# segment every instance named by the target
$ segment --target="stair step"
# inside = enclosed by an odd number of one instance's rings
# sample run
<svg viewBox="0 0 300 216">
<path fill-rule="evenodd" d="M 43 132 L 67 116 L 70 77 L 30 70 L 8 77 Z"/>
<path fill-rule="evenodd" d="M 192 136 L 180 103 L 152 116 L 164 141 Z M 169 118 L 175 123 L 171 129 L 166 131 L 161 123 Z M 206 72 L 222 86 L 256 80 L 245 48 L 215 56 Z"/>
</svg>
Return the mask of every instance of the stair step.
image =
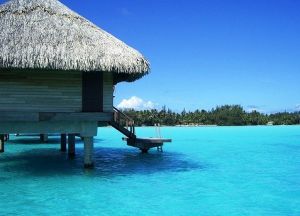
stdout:
<svg viewBox="0 0 300 216">
<path fill-rule="evenodd" d="M 109 123 L 110 125 L 126 136 L 130 138 L 135 137 L 135 135 L 125 128 L 121 126 L 115 122 L 113 122 L 113 121 Z"/>
</svg>

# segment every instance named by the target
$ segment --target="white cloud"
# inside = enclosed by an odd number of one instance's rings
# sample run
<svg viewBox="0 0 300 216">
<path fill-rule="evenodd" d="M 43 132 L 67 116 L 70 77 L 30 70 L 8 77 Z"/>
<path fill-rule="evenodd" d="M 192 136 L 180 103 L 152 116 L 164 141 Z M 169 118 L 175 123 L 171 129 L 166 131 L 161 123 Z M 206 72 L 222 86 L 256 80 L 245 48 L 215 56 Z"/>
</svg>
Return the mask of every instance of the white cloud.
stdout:
<svg viewBox="0 0 300 216">
<path fill-rule="evenodd" d="M 134 96 L 130 97 L 132 98 L 127 99 L 123 99 L 121 102 L 117 107 L 120 109 L 132 109 L 139 110 L 152 109 L 156 106 L 155 105 L 152 101 L 145 101 L 142 99 L 138 97 Z"/>
<path fill-rule="evenodd" d="M 297 104 L 295 108 L 297 110 L 295 111 L 300 111 L 300 104 Z"/>
</svg>

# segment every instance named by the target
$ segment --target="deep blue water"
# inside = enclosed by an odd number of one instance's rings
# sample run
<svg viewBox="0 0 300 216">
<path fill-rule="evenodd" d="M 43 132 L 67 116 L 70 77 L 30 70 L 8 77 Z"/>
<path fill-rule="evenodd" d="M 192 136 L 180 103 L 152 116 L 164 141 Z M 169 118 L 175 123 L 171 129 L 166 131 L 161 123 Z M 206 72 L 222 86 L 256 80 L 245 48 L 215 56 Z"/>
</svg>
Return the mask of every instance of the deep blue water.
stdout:
<svg viewBox="0 0 300 216">
<path fill-rule="evenodd" d="M 51 137 L 48 144 L 39 144 L 38 137 L 12 137 L 10 142 L 6 144 L 6 152 L 0 155 L 0 215 L 161 215 L 202 215 L 206 216 L 270 215 L 275 216 L 279 215 L 300 216 L 300 126 L 280 126 L 278 127 L 193 127 L 189 128 L 167 127 L 161 129 L 164 137 L 173 139 L 172 143 L 165 145 L 163 154 L 153 150 L 148 154 L 140 154 L 137 150 L 127 146 L 121 139 L 122 135 L 111 128 L 100 128 L 95 141 L 95 170 L 83 170 L 83 145 L 79 139 L 76 146 L 77 154 L 75 160 L 69 160 L 66 154 L 59 152 L 59 137 Z M 137 133 L 141 136 L 155 136 L 155 128 L 138 128 Z"/>
</svg>

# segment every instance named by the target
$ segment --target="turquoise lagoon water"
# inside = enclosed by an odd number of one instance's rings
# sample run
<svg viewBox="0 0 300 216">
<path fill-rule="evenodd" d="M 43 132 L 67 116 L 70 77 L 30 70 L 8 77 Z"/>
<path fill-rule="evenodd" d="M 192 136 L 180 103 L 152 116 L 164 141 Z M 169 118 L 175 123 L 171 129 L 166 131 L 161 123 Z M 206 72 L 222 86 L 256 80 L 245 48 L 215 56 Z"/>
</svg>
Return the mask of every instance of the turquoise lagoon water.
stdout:
<svg viewBox="0 0 300 216">
<path fill-rule="evenodd" d="M 83 154 L 82 143 L 78 139 L 77 150 L 77 157 L 73 160 L 69 160 L 65 154 L 59 152 L 58 137 L 51 137 L 48 144 L 38 144 L 37 137 L 12 137 L 11 141 L 6 145 L 6 153 L 0 155 L 0 215 L 198 215 L 220 216 L 227 215 L 273 215 L 300 215 L 300 126 L 282 126 L 278 127 L 194 127 L 190 128 L 170 127 L 161 128 L 164 137 L 173 138 L 173 143 L 164 145 L 164 154 L 153 150 L 148 154 L 141 154 L 121 141 L 121 135 L 111 128 L 100 128 L 95 141 L 95 170 L 83 170 Z M 154 136 L 155 128 L 138 128 L 137 133 L 141 136 Z"/>
</svg>

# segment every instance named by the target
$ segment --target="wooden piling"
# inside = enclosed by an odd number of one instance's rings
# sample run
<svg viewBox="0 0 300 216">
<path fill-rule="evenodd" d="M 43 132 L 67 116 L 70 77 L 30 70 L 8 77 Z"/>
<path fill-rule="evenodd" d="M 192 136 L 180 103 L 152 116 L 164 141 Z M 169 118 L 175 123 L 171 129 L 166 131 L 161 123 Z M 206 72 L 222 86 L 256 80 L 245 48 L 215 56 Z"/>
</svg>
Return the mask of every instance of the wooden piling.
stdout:
<svg viewBox="0 0 300 216">
<path fill-rule="evenodd" d="M 94 144 L 93 143 L 93 137 L 83 137 L 84 143 L 84 167 L 87 168 L 92 168 L 94 166 L 93 159 Z"/>
<path fill-rule="evenodd" d="M 47 143 L 48 141 L 48 134 L 40 134 L 40 142 L 43 143 Z"/>
<path fill-rule="evenodd" d="M 68 154 L 70 157 L 74 157 L 75 155 L 75 134 L 68 134 Z"/>
<path fill-rule="evenodd" d="M 5 134 L 4 137 L 5 141 L 9 141 L 10 137 L 10 135 L 9 134 Z"/>
<path fill-rule="evenodd" d="M 142 154 L 147 154 L 149 150 L 148 148 L 142 148 L 140 149 Z"/>
<path fill-rule="evenodd" d="M 61 152 L 66 152 L 67 137 L 67 135 L 65 134 L 61 134 Z"/>
</svg>

